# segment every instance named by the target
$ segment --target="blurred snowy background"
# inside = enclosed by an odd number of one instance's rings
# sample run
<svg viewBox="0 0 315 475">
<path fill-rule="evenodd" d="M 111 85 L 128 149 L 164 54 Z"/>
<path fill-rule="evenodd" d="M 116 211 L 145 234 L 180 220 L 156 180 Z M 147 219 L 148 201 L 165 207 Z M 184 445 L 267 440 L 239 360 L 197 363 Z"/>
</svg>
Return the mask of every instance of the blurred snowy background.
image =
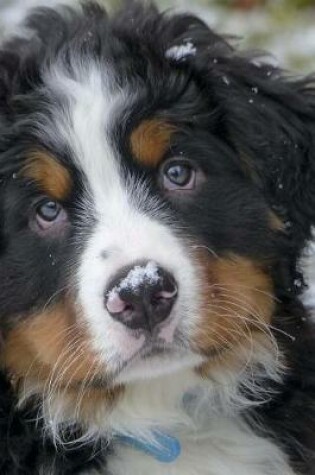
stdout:
<svg viewBox="0 0 315 475">
<path fill-rule="evenodd" d="M 158 4 L 163 6 L 170 5 L 183 9 L 194 10 L 206 21 L 219 32 L 234 35 L 239 38 L 237 42 L 242 49 L 246 48 L 264 50 L 272 54 L 274 62 L 278 62 L 284 67 L 299 72 L 306 72 L 315 71 L 315 0 L 172 0 L 159 0 Z"/>
<path fill-rule="evenodd" d="M 271 52 L 275 61 L 279 61 L 281 65 L 297 72 L 306 72 L 315 71 L 315 0 L 156 0 L 155 3 L 163 9 L 171 7 L 176 9 L 196 12 L 206 21 L 219 32 L 235 35 L 240 38 L 236 41 L 241 48 L 257 48 Z M 5 24 L 9 30 L 23 14 L 29 5 L 47 5 L 56 3 L 56 0 L 0 0 L 0 36 L 5 30 Z M 119 4 L 119 0 L 101 0 L 106 4 L 110 4 L 114 7 Z"/>
<path fill-rule="evenodd" d="M 193 12 L 197 14 L 220 33 L 236 36 L 235 43 L 240 49 L 256 49 L 269 52 L 271 61 L 293 71 L 297 74 L 315 72 L 315 0 L 154 0 L 161 9 L 171 8 L 176 10 Z M 29 7 L 34 6 L 46 6 L 58 3 L 74 3 L 79 0 L 0 0 L 0 37 L 13 32 Z M 310 281 L 314 283 L 306 296 L 307 303 L 315 309 L 315 243 L 309 248 L 310 252 L 305 265 Z M 117 7 L 121 0 L 98 0 L 113 8 Z"/>
</svg>

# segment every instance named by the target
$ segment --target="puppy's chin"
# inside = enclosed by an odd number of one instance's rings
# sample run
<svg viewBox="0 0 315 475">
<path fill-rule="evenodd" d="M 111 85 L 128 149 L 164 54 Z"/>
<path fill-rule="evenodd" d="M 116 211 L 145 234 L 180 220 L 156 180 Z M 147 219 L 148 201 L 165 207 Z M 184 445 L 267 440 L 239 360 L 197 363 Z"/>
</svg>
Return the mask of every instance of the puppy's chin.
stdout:
<svg viewBox="0 0 315 475">
<path fill-rule="evenodd" d="M 169 348 L 164 349 L 152 346 L 144 349 L 127 363 L 121 371 L 115 380 L 118 384 L 126 384 L 141 380 L 146 380 L 153 379 L 176 372 L 185 368 L 193 368 L 199 366 L 205 359 L 200 355 L 194 354 L 187 350 L 181 350 L 169 347 Z"/>
</svg>

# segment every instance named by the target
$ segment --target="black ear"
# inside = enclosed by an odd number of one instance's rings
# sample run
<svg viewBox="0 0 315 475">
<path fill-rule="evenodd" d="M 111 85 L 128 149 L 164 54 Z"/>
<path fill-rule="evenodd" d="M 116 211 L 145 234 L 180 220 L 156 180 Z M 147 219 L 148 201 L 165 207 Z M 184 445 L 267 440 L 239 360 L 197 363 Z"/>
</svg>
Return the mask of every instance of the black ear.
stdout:
<svg viewBox="0 0 315 475">
<path fill-rule="evenodd" d="M 10 50 L 0 50 L 0 118 L 4 113 L 10 96 L 15 88 L 15 85 L 18 74 L 17 72 L 19 68 L 19 56 Z"/>
<path fill-rule="evenodd" d="M 73 20 L 74 26 L 78 21 L 78 11 L 61 5 L 58 9 L 42 8 L 31 9 L 28 15 L 16 31 L 16 36 L 7 38 L 7 40 L 0 45 L 0 121 L 14 113 L 14 101 L 19 95 L 23 95 L 33 88 L 35 84 L 39 82 L 41 67 L 45 65 L 45 61 L 49 62 L 49 58 L 52 57 L 65 40 L 69 40 L 68 21 Z M 93 7 L 88 3 L 83 9 L 86 16 L 86 22 L 91 21 L 91 17 L 98 17 L 101 22 L 106 15 L 103 9 L 96 5 Z"/>
<path fill-rule="evenodd" d="M 226 104 L 226 114 L 227 134 L 239 155 L 239 159 L 245 163 L 252 178 L 261 189 L 270 205 L 285 224 L 286 232 L 302 243 L 311 236 L 311 227 L 315 222 L 315 98 L 312 88 L 312 80 L 307 79 L 295 81 L 287 78 L 280 72 L 265 65 L 260 68 L 254 64 L 232 59 L 231 64 L 231 83 L 236 82 L 237 91 L 234 97 L 229 92 Z"/>
<path fill-rule="evenodd" d="M 35 79 L 34 74 L 37 64 L 39 64 L 39 53 L 41 49 L 41 40 L 36 36 L 35 32 L 29 29 L 26 36 L 10 38 L 7 42 L 3 43 L 0 48 L 0 115 L 9 114 L 10 112 L 12 98 L 18 95 L 26 92 L 30 85 Z M 24 33 L 26 30 L 20 29 Z"/>
<path fill-rule="evenodd" d="M 14 164 L 13 156 L 9 161 L 7 158 L 7 153 L 9 146 L 15 143 L 18 132 L 17 127 L 19 122 L 23 121 L 23 116 L 20 105 L 21 101 L 21 97 L 28 93 L 39 80 L 40 68 L 40 53 L 42 48 L 42 44 L 35 31 L 21 27 L 21 36 L 13 37 L 0 45 L 0 176 L 10 172 L 10 167 Z"/>
<path fill-rule="evenodd" d="M 168 21 L 166 55 L 174 67 L 188 71 L 199 87 L 207 102 L 210 96 L 216 104 L 220 122 L 219 131 L 220 135 L 237 153 L 241 165 L 264 194 L 270 205 L 285 224 L 287 232 L 302 244 L 306 238 L 310 237 L 311 226 L 315 221 L 315 100 L 314 77 L 294 80 L 275 67 L 252 56 L 239 53 L 232 48 L 224 38 L 217 36 L 202 22 L 193 17 L 175 16 Z"/>
</svg>

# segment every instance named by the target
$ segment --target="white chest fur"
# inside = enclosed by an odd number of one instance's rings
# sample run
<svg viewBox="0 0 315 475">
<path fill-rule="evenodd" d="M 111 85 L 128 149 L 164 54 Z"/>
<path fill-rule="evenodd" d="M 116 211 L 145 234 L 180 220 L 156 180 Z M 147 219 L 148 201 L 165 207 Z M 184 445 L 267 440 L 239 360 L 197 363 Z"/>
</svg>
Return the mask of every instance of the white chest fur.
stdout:
<svg viewBox="0 0 315 475">
<path fill-rule="evenodd" d="M 212 421 L 211 426 L 207 432 L 198 433 L 193 431 L 179 436 L 182 448 L 182 452 L 179 458 L 171 463 L 160 463 L 151 456 L 132 448 L 121 445 L 115 445 L 115 455 L 110 458 L 108 468 L 111 475 L 293 475 L 282 452 L 271 442 L 255 435 L 248 428 L 244 427 L 237 421 L 218 419 Z"/>
<path fill-rule="evenodd" d="M 170 463 L 159 462 L 152 456 L 140 450 L 118 442 L 114 443 L 114 454 L 109 457 L 105 474 L 116 475 L 294 475 L 286 456 L 272 441 L 257 435 L 241 420 L 238 409 L 243 397 L 231 388 L 236 386 L 226 379 L 215 383 L 215 387 L 222 387 L 219 392 L 207 381 L 203 381 L 192 372 L 184 371 L 183 373 L 129 386 L 123 399 L 106 421 L 105 431 L 109 429 L 121 433 L 128 433 L 140 438 L 157 429 L 177 438 L 181 445 L 181 455 L 174 461 Z M 182 404 L 184 393 L 186 402 Z"/>
</svg>

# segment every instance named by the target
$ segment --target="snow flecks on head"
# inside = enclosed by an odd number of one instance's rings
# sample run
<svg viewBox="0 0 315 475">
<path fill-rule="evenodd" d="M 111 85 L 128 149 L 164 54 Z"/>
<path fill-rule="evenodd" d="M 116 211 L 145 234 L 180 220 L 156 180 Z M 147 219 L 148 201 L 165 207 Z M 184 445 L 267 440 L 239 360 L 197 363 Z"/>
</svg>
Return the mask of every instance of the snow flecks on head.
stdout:
<svg viewBox="0 0 315 475">
<path fill-rule="evenodd" d="M 197 49 L 190 40 L 184 44 L 175 46 L 174 46 L 168 49 L 165 54 L 166 58 L 175 60 L 176 61 L 185 61 L 185 59 L 189 56 L 195 56 L 197 52 Z"/>
<path fill-rule="evenodd" d="M 225 75 L 222 77 L 222 81 L 228 86 L 230 85 L 230 79 L 226 76 Z"/>
<path fill-rule="evenodd" d="M 137 265 L 131 269 L 125 278 L 116 286 L 109 292 L 107 296 L 108 300 L 114 299 L 118 295 L 121 290 L 126 290 L 136 292 L 142 284 L 154 284 L 159 281 L 160 277 L 157 264 L 153 261 L 149 261 L 145 266 L 141 266 Z"/>
</svg>

